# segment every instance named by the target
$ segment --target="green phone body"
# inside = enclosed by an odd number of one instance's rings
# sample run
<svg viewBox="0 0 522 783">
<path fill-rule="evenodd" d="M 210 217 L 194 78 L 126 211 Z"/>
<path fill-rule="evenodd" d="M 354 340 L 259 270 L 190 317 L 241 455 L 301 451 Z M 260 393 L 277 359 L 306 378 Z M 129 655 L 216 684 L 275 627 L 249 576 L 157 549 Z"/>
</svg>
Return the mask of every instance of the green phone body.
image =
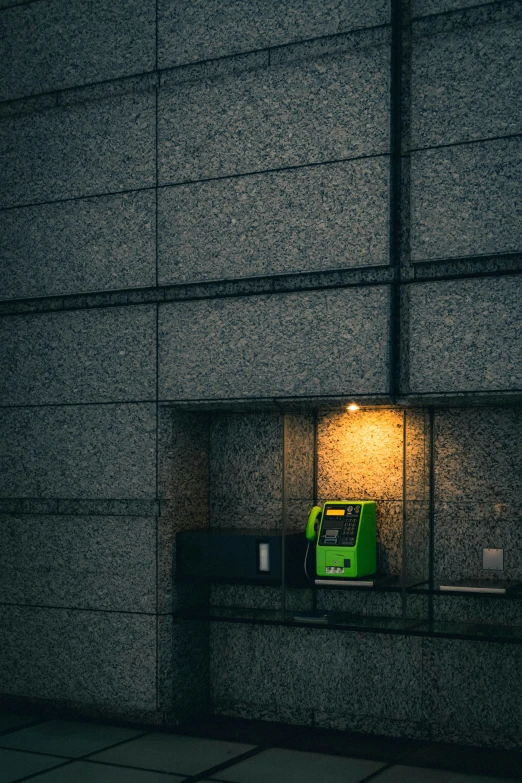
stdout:
<svg viewBox="0 0 522 783">
<path fill-rule="evenodd" d="M 323 509 L 316 513 L 311 526 L 310 520 L 317 506 L 312 510 L 307 527 L 306 536 L 311 540 L 312 529 L 319 520 L 316 543 L 316 576 L 335 578 L 355 578 L 374 574 L 376 570 L 376 501 L 350 500 L 324 502 Z"/>
</svg>

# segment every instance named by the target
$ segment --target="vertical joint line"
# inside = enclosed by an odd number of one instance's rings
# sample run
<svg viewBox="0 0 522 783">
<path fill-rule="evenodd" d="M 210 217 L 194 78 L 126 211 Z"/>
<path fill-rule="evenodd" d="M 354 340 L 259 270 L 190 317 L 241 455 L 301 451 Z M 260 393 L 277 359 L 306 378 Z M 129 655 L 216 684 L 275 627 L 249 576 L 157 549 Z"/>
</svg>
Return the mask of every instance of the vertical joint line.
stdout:
<svg viewBox="0 0 522 783">
<path fill-rule="evenodd" d="M 158 235 L 158 191 L 159 179 L 158 175 L 159 171 L 158 150 L 158 112 L 159 94 L 160 78 L 158 65 L 159 59 L 159 51 L 158 53 L 159 42 L 158 0 L 156 0 L 155 7 L 155 63 L 156 79 L 155 102 L 155 268 L 156 288 L 159 284 L 158 261 L 159 242 Z"/>
<path fill-rule="evenodd" d="M 160 656 L 160 643 L 159 612 L 160 608 L 159 601 L 159 577 L 160 563 L 159 538 L 160 510 L 159 475 L 160 471 L 159 438 L 159 305 L 156 303 L 156 344 L 155 348 L 156 352 L 156 400 L 155 404 L 156 420 L 155 424 L 156 440 L 156 452 L 155 456 L 156 476 L 156 484 L 155 491 L 157 506 L 157 514 L 155 522 L 156 586 L 156 685 L 156 709 L 159 710 L 161 706 L 160 690 L 161 686 L 161 678 L 159 662 Z"/>
<path fill-rule="evenodd" d="M 158 506 L 155 528 L 156 564 L 156 711 L 161 708 L 161 677 L 159 659 L 160 661 L 159 594 L 159 571 L 160 567 L 159 556 L 159 530 L 160 510 L 159 475 L 160 471 L 159 452 L 159 304 L 155 303 L 156 318 L 155 327 L 155 365 L 156 375 L 155 384 L 156 398 L 155 402 L 156 414 L 155 430 L 156 438 L 156 459 L 155 463 L 156 471 L 156 480 L 155 493 Z M 158 288 L 158 182 L 158 108 L 159 76 L 157 68 L 158 64 L 158 4 L 156 0 L 156 41 L 155 54 L 156 76 L 155 103 L 155 219 L 155 284 Z"/>
<path fill-rule="evenodd" d="M 390 74 L 390 231 L 389 239 L 390 245 L 390 263 L 394 270 L 394 277 L 391 287 L 390 326 L 390 393 L 394 403 L 400 391 L 400 296 L 401 230 L 401 143 L 402 109 L 402 0 L 391 0 L 391 51 Z"/>
<path fill-rule="evenodd" d="M 435 535 L 435 454 L 434 433 L 435 409 L 432 407 L 429 408 L 429 548 L 428 552 L 429 562 L 429 586 L 431 592 L 434 588 L 434 557 Z M 430 624 L 433 620 L 433 606 L 434 596 L 430 591 L 429 600 L 428 613 Z"/>
<path fill-rule="evenodd" d="M 159 69 L 158 66 L 159 58 L 159 54 L 158 50 L 159 44 L 159 27 L 158 8 L 159 0 L 156 0 L 155 5 L 155 67 L 156 73 Z"/>
<path fill-rule="evenodd" d="M 318 504 L 318 410 L 316 407 L 313 412 L 313 477 L 312 479 L 313 485 L 312 489 L 313 493 L 313 504 L 314 506 Z"/>
<path fill-rule="evenodd" d="M 286 554 L 286 542 L 287 510 L 286 482 L 287 468 L 287 413 L 283 411 L 282 422 L 282 532 L 281 551 L 282 555 L 281 562 L 281 618 L 284 622 L 286 607 L 286 570 L 285 566 Z"/>
<path fill-rule="evenodd" d="M 316 407 L 313 412 L 313 504 L 314 506 L 318 504 L 318 410 Z M 317 588 L 314 581 L 312 588 L 312 607 L 315 612 L 317 608 Z"/>
<path fill-rule="evenodd" d="M 407 441 L 408 413 L 405 408 L 403 411 L 403 452 L 402 456 L 403 462 L 402 510 L 402 540 L 401 555 L 402 559 L 401 578 L 401 593 L 402 619 L 406 621 L 407 603 L 406 589 L 408 580 L 407 543 L 407 525 L 408 521 L 407 506 L 407 483 L 408 479 L 407 470 Z"/>
</svg>

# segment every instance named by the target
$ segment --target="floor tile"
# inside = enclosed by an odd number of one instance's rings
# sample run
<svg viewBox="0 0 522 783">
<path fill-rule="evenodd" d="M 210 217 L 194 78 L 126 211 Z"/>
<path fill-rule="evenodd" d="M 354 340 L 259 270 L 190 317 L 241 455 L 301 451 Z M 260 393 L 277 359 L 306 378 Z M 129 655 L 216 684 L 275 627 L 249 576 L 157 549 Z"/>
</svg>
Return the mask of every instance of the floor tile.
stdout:
<svg viewBox="0 0 522 783">
<path fill-rule="evenodd" d="M 118 764 L 186 775 L 196 774 L 229 760 L 255 747 L 250 745 L 169 734 L 155 733 L 146 736 L 116 748 L 94 755 L 92 759 Z"/>
<path fill-rule="evenodd" d="M 10 748 L 70 757 L 79 757 L 108 747 L 116 743 L 138 736 L 143 732 L 134 730 L 111 726 L 77 722 L 53 720 L 28 728 L 17 731 L 0 737 L 0 746 Z"/>
<path fill-rule="evenodd" d="M 26 726 L 32 723 L 37 723 L 40 719 L 34 716 L 17 713 L 9 711 L 0 710 L 0 732 L 2 732 L 22 726 Z"/>
<path fill-rule="evenodd" d="M 458 772 L 453 772 L 445 770 L 436 770 L 419 767 L 411 767 L 399 765 L 390 768 L 374 778 L 375 783 L 513 783 L 513 779 L 475 775 L 470 775 Z"/>
<path fill-rule="evenodd" d="M 384 766 L 379 762 L 282 749 L 270 749 L 216 774 L 213 779 L 231 781 L 235 783 L 267 783 L 267 781 L 283 781 L 287 783 L 340 783 L 356 783 Z"/>
<path fill-rule="evenodd" d="M 65 760 L 11 750 L 6 750 L 0 749 L 0 783 L 10 783 L 24 777 L 50 768 L 64 762 Z"/>
<path fill-rule="evenodd" d="M 86 762 L 74 762 L 65 767 L 47 772 L 34 778 L 35 783 L 178 783 L 184 779 L 183 777 L 169 774 L 130 769 Z"/>
</svg>

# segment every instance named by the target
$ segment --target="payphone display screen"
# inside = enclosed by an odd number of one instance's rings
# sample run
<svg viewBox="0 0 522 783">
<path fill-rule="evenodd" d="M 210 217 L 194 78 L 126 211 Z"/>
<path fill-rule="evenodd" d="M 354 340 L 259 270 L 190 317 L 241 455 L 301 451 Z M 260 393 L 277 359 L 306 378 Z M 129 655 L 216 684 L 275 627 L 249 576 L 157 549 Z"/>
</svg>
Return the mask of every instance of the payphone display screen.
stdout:
<svg viewBox="0 0 522 783">
<path fill-rule="evenodd" d="M 357 539 L 357 535 L 361 510 L 360 504 L 348 504 L 344 506 L 326 507 L 325 506 L 319 541 L 319 545 L 326 546 L 337 546 L 354 547 Z"/>
</svg>

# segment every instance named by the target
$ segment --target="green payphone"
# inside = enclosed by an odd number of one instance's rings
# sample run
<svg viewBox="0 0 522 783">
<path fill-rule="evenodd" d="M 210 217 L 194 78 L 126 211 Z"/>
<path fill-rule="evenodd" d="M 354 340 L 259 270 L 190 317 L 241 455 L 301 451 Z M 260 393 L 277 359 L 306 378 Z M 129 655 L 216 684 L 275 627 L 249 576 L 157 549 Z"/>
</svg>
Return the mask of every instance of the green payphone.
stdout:
<svg viewBox="0 0 522 783">
<path fill-rule="evenodd" d="M 316 576 L 339 578 L 337 577 L 359 577 L 376 573 L 376 501 L 348 500 L 341 501 L 326 501 L 323 508 L 314 505 L 309 516 L 306 531 L 306 538 L 310 541 L 316 540 Z"/>
</svg>

